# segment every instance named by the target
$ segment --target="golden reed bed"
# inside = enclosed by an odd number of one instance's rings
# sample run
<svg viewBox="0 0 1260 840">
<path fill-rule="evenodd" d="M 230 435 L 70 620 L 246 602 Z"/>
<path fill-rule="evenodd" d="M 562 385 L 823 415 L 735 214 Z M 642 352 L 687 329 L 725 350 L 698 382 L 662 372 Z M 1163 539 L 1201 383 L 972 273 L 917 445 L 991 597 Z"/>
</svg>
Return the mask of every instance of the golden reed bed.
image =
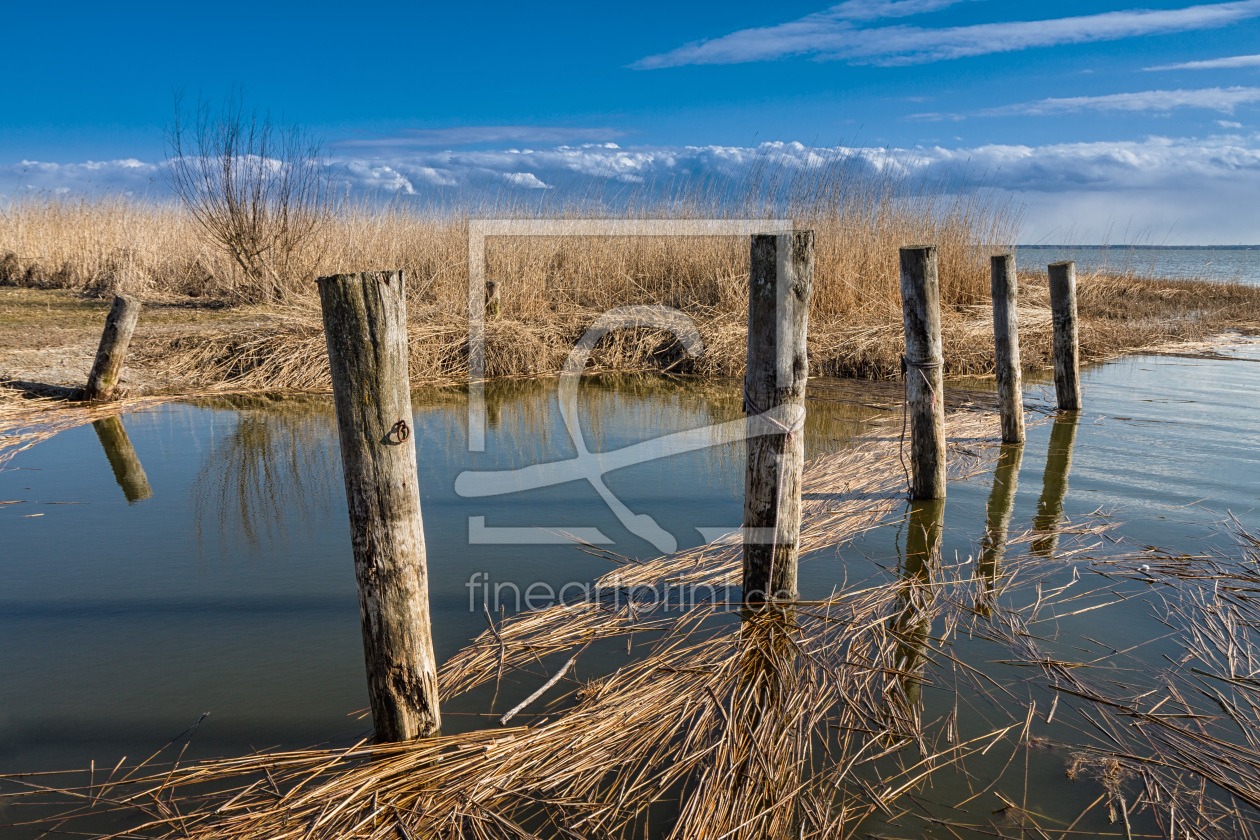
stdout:
<svg viewBox="0 0 1260 840">
<path fill-rule="evenodd" d="M 178 389 L 327 389 L 328 383 L 314 277 L 341 270 L 402 269 L 407 274 L 414 382 L 459 382 L 467 378 L 468 219 L 489 217 L 555 219 L 610 215 L 609 209 L 579 196 L 554 196 L 543 204 L 420 210 L 396 204 L 328 205 L 315 233 L 285 258 L 283 272 L 244 269 L 179 206 L 112 197 L 92 200 L 35 196 L 13 199 L 0 207 L 0 286 L 65 289 L 88 296 L 127 292 L 186 315 L 178 324 L 140 322 L 132 366 L 179 384 Z M 613 214 L 661 220 L 704 218 L 787 218 L 816 231 L 816 272 L 809 333 L 812 374 L 888 379 L 898 373 L 902 342 L 898 248 L 928 242 L 939 246 L 947 374 L 984 374 L 992 371 L 989 256 L 1010 250 L 1020 224 L 1018 209 L 974 191 L 951 194 L 889 176 L 870 177 L 841 162 L 810 170 L 758 172 L 739 190 L 710 194 L 702 187 L 669 198 L 629 197 Z M 486 374 L 492 378 L 557 374 L 574 342 L 602 311 L 632 303 L 678 307 L 697 323 L 707 351 L 698 360 L 686 357 L 672 337 L 657 331 L 620 332 L 603 340 L 591 362 L 596 370 L 664 370 L 713 376 L 741 376 L 744 364 L 749 244 L 738 237 L 502 238 L 489 240 L 485 275 L 502 290 L 502 316 L 488 324 Z M 1081 348 L 1083 360 L 1098 360 L 1173 341 L 1200 340 L 1225 329 L 1256 329 L 1260 289 L 1233 284 L 1145 280 L 1133 272 L 1080 276 Z M 1044 265 L 1022 265 L 1020 317 L 1024 366 L 1044 369 L 1050 360 L 1050 321 Z"/>
</svg>

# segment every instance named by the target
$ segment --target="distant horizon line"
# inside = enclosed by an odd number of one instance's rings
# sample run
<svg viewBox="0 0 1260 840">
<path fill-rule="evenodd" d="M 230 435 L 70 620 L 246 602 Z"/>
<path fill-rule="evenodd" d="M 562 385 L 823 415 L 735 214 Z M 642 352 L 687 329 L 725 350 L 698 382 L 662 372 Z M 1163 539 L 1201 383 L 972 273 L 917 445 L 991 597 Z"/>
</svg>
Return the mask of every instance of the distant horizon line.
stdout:
<svg viewBox="0 0 1260 840">
<path fill-rule="evenodd" d="M 1013 246 L 1017 250 L 1054 250 L 1077 249 L 1146 251 L 1177 250 L 1260 250 L 1260 244 L 1208 245 L 1116 245 L 1094 244 L 1074 244 L 1056 245 L 1040 244 L 1028 245 L 1018 244 Z"/>
</svg>

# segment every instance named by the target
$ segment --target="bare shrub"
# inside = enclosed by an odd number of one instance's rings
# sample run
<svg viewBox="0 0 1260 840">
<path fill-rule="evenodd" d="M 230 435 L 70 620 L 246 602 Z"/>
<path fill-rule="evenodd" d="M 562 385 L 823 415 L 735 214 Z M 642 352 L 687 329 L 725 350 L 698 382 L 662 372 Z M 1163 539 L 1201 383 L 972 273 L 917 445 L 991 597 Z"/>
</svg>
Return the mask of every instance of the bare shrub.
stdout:
<svg viewBox="0 0 1260 840">
<path fill-rule="evenodd" d="M 310 259 L 304 259 L 303 249 L 314 240 L 329 218 L 329 196 L 320 144 L 299 126 L 274 122 L 270 115 L 246 110 L 240 93 L 233 93 L 216 112 L 202 99 L 188 115 L 177 98 L 175 119 L 166 136 L 170 158 L 168 171 L 171 188 L 210 240 L 227 252 L 243 274 L 244 284 L 236 290 L 242 298 L 265 302 L 285 301 L 304 292 L 302 281 L 309 279 Z"/>
</svg>

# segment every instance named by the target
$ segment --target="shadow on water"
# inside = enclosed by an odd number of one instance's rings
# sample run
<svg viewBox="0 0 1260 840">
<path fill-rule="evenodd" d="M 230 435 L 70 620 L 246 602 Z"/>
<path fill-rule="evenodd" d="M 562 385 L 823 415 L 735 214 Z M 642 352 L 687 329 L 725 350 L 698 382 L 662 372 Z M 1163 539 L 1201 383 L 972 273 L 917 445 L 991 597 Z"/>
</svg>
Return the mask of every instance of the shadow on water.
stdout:
<svg viewBox="0 0 1260 840">
<path fill-rule="evenodd" d="M 1071 470 L 1073 453 L 1080 417 L 1079 412 L 1060 412 L 1056 417 L 1051 430 L 1042 491 L 1033 523 L 1034 530 L 1043 534 L 1031 544 L 1034 555 L 1051 558 L 1057 549 L 1058 537 L 1055 531 L 1063 518 L 1064 503 L 1068 489 L 1069 474 Z"/>
<path fill-rule="evenodd" d="M 142 464 L 132 444 L 120 417 L 115 415 L 94 421 L 92 425 L 103 448 L 117 483 L 122 490 L 128 503 L 132 504 L 152 497 L 153 493 Z"/>
</svg>

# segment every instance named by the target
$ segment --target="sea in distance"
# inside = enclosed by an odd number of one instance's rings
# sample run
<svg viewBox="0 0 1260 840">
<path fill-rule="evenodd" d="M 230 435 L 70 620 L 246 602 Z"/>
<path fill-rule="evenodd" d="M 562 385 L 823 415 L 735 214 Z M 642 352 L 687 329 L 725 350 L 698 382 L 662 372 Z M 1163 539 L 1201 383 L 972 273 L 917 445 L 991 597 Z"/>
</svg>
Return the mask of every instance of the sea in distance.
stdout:
<svg viewBox="0 0 1260 840">
<path fill-rule="evenodd" d="M 1018 245 L 1016 249 L 1018 263 L 1025 271 L 1044 270 L 1044 265 L 1065 260 L 1076 260 L 1078 272 L 1090 273 L 1102 271 L 1159 278 L 1241 282 L 1260 286 L 1260 245 L 1218 246 L 1164 246 L 1146 245 L 1124 246 L 1080 245 Z"/>
</svg>

